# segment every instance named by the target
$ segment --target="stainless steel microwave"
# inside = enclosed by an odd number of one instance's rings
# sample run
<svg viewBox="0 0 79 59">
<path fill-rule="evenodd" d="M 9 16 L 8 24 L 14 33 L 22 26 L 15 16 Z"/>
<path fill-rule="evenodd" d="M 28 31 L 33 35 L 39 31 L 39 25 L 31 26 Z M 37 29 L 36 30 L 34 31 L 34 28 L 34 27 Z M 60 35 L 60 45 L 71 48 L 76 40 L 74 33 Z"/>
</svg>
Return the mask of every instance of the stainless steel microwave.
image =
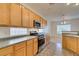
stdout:
<svg viewBox="0 0 79 59">
<path fill-rule="evenodd" d="M 33 24 L 35 28 L 40 28 L 41 26 L 41 25 L 40 21 L 35 20 L 34 19 Z"/>
</svg>

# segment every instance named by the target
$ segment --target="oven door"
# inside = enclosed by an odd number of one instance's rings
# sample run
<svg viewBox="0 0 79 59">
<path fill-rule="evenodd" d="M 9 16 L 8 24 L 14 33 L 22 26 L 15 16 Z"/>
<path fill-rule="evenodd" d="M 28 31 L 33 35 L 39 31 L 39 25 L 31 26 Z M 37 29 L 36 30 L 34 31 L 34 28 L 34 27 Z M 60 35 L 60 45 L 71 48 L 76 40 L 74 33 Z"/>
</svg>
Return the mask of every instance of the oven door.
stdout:
<svg viewBox="0 0 79 59">
<path fill-rule="evenodd" d="M 38 47 L 42 46 L 45 42 L 45 39 L 42 39 L 38 40 Z"/>
</svg>

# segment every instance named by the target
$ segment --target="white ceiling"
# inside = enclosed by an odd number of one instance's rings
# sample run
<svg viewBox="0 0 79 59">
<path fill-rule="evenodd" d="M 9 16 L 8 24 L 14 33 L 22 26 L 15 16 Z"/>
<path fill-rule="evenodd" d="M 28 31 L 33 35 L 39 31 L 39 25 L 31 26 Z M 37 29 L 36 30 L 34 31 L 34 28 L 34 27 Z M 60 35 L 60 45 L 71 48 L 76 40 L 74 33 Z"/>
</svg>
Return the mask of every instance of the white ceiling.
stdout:
<svg viewBox="0 0 79 59">
<path fill-rule="evenodd" d="M 39 14 L 48 20 L 53 21 L 58 21 L 63 20 L 62 17 L 63 14 L 65 18 L 65 20 L 76 19 L 77 18 L 78 20 L 79 16 L 79 6 L 76 6 L 74 3 L 69 5 L 66 5 L 66 3 L 57 3 L 53 4 L 45 3 L 26 3 L 24 4 L 27 8 L 27 6 L 31 9 L 35 11 L 35 12 Z"/>
</svg>

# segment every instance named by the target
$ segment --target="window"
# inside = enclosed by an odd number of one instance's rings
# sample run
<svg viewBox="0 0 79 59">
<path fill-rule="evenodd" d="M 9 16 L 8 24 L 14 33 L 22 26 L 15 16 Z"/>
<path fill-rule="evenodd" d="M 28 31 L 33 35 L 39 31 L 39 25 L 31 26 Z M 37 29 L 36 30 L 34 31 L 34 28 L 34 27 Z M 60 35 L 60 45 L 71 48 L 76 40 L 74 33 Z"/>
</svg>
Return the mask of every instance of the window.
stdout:
<svg viewBox="0 0 79 59">
<path fill-rule="evenodd" d="M 70 31 L 71 29 L 71 25 L 69 24 L 65 24 L 61 25 L 57 25 L 57 34 L 60 35 L 62 34 L 62 31 Z"/>
</svg>

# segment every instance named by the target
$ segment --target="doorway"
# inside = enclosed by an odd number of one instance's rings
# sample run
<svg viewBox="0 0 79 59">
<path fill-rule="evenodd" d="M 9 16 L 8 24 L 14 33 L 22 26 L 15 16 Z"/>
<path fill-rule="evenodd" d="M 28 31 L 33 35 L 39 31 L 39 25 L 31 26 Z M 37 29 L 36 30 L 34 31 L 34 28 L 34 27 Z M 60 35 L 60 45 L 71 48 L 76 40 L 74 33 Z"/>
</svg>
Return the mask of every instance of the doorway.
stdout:
<svg viewBox="0 0 79 59">
<path fill-rule="evenodd" d="M 61 40 L 62 38 L 62 32 L 65 31 L 71 31 L 71 25 L 69 24 L 59 24 L 61 25 L 57 25 L 57 32 L 58 42 L 59 42 L 63 41 Z"/>
</svg>

